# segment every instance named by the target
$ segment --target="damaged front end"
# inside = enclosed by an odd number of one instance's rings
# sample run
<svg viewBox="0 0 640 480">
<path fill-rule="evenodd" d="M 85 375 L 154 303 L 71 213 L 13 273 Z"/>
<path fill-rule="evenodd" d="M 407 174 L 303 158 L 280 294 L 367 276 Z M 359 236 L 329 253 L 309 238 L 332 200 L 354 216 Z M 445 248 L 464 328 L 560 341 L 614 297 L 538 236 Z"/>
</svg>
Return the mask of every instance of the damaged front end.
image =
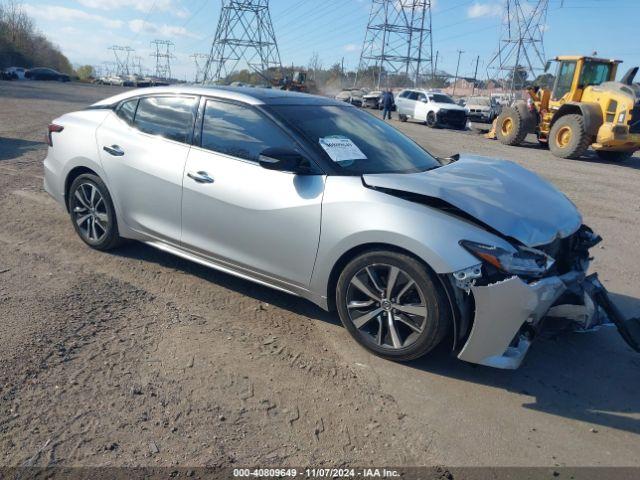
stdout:
<svg viewBox="0 0 640 480">
<path fill-rule="evenodd" d="M 626 342 L 635 350 L 640 352 L 640 320 L 635 318 L 626 320 L 610 300 L 606 290 L 599 281 L 596 274 L 586 275 L 590 259 L 588 250 L 602 240 L 584 225 L 573 234 L 536 249 L 521 246 L 516 252 L 507 252 L 495 247 L 465 242 L 460 243 L 481 262 L 470 268 L 446 275 L 451 300 L 458 316 L 455 347 L 459 358 L 466 361 L 503 369 L 515 369 L 520 365 L 533 339 L 542 328 L 543 320 L 568 319 L 575 329 L 583 331 L 595 329 L 605 324 L 615 324 Z"/>
</svg>

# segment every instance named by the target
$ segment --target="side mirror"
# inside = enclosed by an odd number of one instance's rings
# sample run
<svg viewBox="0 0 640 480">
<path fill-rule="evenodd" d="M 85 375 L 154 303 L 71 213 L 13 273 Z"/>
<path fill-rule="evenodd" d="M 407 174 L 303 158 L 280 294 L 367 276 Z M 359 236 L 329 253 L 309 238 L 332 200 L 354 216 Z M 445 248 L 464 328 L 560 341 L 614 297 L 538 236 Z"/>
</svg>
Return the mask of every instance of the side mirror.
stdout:
<svg viewBox="0 0 640 480">
<path fill-rule="evenodd" d="M 423 103 L 428 103 L 428 100 L 425 98 L 423 98 L 419 100 Z"/>
<path fill-rule="evenodd" d="M 289 148 L 271 147 L 262 151 L 258 158 L 258 163 L 265 169 L 298 174 L 308 174 L 312 173 L 308 160 L 301 154 L 297 151 Z"/>
</svg>

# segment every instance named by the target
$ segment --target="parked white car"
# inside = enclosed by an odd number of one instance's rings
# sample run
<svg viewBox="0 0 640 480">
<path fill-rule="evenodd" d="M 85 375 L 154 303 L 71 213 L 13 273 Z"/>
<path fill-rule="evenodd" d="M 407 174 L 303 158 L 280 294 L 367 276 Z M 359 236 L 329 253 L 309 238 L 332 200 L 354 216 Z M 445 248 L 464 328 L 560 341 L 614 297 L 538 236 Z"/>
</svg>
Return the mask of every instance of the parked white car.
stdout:
<svg viewBox="0 0 640 480">
<path fill-rule="evenodd" d="M 397 96 L 395 101 L 400 121 L 414 120 L 426 123 L 429 127 L 444 126 L 450 126 L 461 129 L 466 128 L 467 122 L 467 112 L 465 108 L 459 105 L 450 97 L 446 94 L 417 89 L 405 89 Z"/>
</svg>

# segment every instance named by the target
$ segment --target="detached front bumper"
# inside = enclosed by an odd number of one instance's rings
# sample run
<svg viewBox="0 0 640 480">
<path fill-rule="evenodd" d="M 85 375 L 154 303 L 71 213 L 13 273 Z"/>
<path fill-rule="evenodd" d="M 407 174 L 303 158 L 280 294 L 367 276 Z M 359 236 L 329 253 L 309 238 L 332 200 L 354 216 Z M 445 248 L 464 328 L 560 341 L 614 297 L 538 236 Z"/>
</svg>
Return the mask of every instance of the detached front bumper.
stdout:
<svg viewBox="0 0 640 480">
<path fill-rule="evenodd" d="M 532 283 L 527 283 L 516 276 L 485 286 L 470 286 L 470 291 L 474 298 L 475 310 L 473 324 L 467 339 L 457 356 L 462 360 L 502 369 L 517 369 L 522 362 L 532 340 L 531 332 L 535 332 L 541 321 L 545 316 L 568 318 L 576 323 L 577 328 L 588 330 L 603 324 L 615 323 L 624 339 L 635 351 L 640 351 L 640 319 L 625 319 L 609 299 L 606 291 L 599 281 L 596 275 L 585 276 L 583 272 L 572 271 L 560 276 L 548 277 Z M 582 305 L 565 304 L 561 300 L 565 292 L 573 294 L 573 297 L 582 298 Z"/>
</svg>

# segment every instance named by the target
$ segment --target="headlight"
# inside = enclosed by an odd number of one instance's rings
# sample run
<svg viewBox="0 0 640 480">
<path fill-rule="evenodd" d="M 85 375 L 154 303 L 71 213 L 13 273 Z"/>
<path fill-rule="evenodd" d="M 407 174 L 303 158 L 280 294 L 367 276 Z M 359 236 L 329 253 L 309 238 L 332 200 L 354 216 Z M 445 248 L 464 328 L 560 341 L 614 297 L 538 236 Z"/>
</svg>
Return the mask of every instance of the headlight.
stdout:
<svg viewBox="0 0 640 480">
<path fill-rule="evenodd" d="M 618 123 L 624 123 L 626 116 L 626 111 L 624 111 L 620 113 L 618 117 Z"/>
<path fill-rule="evenodd" d="M 464 240 L 459 243 L 473 255 L 484 262 L 493 266 L 501 271 L 517 275 L 540 277 L 553 265 L 554 259 L 550 257 L 541 251 L 525 247 L 521 247 L 515 252 L 511 252 L 496 246 L 488 245 L 466 240 Z"/>
</svg>

